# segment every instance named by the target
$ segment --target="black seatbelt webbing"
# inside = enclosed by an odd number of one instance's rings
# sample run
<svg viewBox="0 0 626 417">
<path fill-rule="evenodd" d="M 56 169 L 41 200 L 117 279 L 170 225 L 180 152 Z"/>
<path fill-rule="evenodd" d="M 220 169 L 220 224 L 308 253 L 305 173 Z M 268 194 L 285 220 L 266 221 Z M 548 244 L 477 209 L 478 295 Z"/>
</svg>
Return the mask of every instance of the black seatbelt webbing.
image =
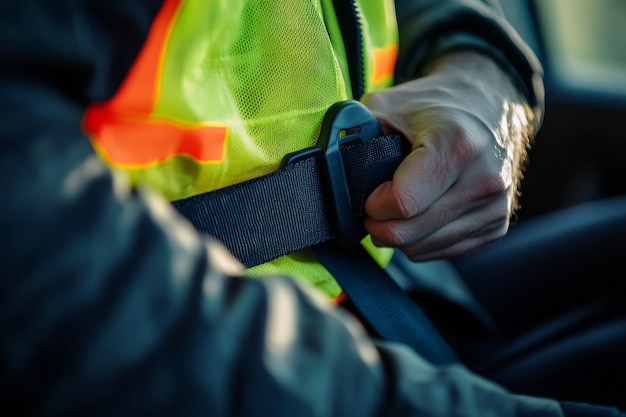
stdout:
<svg viewBox="0 0 626 417">
<path fill-rule="evenodd" d="M 417 304 L 403 291 L 371 257 L 362 246 L 347 247 L 333 240 L 313 247 L 313 252 L 336 279 L 359 313 L 380 337 L 385 340 L 403 343 L 411 347 L 429 362 L 437 365 L 460 364 L 459 359 Z"/>
<path fill-rule="evenodd" d="M 175 202 L 174 206 L 202 232 L 217 237 L 246 267 L 254 266 L 287 254 L 337 237 L 332 194 L 327 184 L 323 154 L 314 150 L 309 156 L 269 174 L 235 185 Z M 341 150 L 353 208 L 352 216 L 356 219 L 362 216 L 365 197 L 380 183 L 391 178 L 395 169 L 407 152 L 407 142 L 399 135 L 390 135 L 372 139 L 366 142 L 347 146 Z"/>
</svg>

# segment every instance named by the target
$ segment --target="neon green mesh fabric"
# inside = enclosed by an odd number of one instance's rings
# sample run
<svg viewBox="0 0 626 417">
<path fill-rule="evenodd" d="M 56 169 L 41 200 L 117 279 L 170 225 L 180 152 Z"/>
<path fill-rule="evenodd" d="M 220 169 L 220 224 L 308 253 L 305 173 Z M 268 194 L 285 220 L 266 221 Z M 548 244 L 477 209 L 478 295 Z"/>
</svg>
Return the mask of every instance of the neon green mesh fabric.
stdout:
<svg viewBox="0 0 626 417">
<path fill-rule="evenodd" d="M 338 53 L 326 27 L 325 18 L 328 11 L 318 2 L 286 0 L 264 0 L 243 2 L 223 2 L 223 11 L 210 28 L 202 19 L 204 5 L 190 2 L 183 8 L 173 30 L 168 51 L 178 56 L 174 63 L 165 62 L 164 81 L 175 79 L 181 72 L 185 75 L 183 89 L 174 81 L 163 83 L 163 108 L 171 115 L 186 109 L 185 113 L 198 115 L 209 120 L 216 117 L 227 122 L 230 128 L 223 161 L 213 164 L 198 164 L 194 173 L 194 185 L 188 192 L 194 193 L 222 187 L 268 173 L 276 169 L 285 154 L 314 145 L 324 113 L 333 103 L 347 98 L 347 89 L 340 61 L 343 51 Z M 287 273 L 312 283 L 331 297 L 339 296 L 340 289 L 330 274 L 314 260 L 306 250 L 249 270 L 250 274 Z M 191 42 L 203 29 L 212 33 L 212 41 L 197 49 L 193 62 L 188 57 Z M 171 104 L 178 100 L 184 104 L 174 109 Z M 201 73 L 196 67 L 201 61 Z"/>
<path fill-rule="evenodd" d="M 224 143 L 212 144 L 224 148 L 220 159 L 199 161 L 185 154 L 173 154 L 164 160 L 142 166 L 124 167 L 135 183 L 158 189 L 170 200 L 176 200 L 230 185 L 275 171 L 285 154 L 314 145 L 324 113 L 334 103 L 348 98 L 347 63 L 331 0 L 302 1 L 298 0 L 261 0 L 251 1 L 211 0 L 182 0 L 163 48 L 156 104 L 152 116 L 157 120 L 165 120 L 184 126 L 223 124 L 229 128 Z M 338 296 L 341 290 L 328 272 L 313 259 L 307 250 L 251 269 L 249 274 L 285 273 L 306 279 L 332 297 Z M 382 15 L 375 7 L 371 15 Z"/>
<path fill-rule="evenodd" d="M 321 4 L 308 1 L 267 0 L 236 2 L 205 2 L 188 0 L 183 6 L 173 27 L 165 55 L 161 94 L 156 113 L 182 122 L 215 121 L 225 122 L 230 128 L 223 160 L 198 165 L 192 170 L 187 166 L 184 173 L 189 173 L 193 186 L 186 189 L 183 195 L 170 196 L 180 198 L 243 181 L 275 170 L 285 154 L 315 144 L 320 123 L 325 111 L 332 103 L 346 98 L 346 88 L 338 60 L 326 29 Z"/>
</svg>

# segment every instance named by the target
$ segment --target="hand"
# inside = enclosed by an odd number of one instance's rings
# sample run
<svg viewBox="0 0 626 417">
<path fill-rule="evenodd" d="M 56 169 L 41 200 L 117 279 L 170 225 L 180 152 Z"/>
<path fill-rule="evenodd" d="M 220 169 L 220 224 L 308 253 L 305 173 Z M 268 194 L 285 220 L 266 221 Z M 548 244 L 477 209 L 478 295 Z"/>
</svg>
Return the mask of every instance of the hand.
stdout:
<svg viewBox="0 0 626 417">
<path fill-rule="evenodd" d="M 459 256 L 505 236 L 515 204 L 522 162 L 525 158 L 530 133 L 534 133 L 531 111 L 509 77 L 488 57 L 472 52 L 458 52 L 440 59 L 424 77 L 364 97 L 363 102 L 380 120 L 386 131 L 401 132 L 412 143 L 412 151 L 396 170 L 392 181 L 380 185 L 367 199 L 365 226 L 376 245 L 399 247 L 411 260 L 420 261 Z"/>
</svg>

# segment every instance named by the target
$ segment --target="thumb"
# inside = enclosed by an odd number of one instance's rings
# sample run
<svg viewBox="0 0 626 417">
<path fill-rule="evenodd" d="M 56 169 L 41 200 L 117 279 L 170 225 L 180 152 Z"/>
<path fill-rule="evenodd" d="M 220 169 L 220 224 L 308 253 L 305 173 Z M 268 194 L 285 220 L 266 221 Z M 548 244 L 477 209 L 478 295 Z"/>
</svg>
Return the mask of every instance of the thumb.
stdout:
<svg viewBox="0 0 626 417">
<path fill-rule="evenodd" d="M 432 150 L 425 146 L 420 146 L 411 152 L 402 162 L 395 171 L 392 181 L 387 181 L 376 188 L 365 201 L 365 212 L 371 218 L 378 221 L 407 219 L 415 216 L 425 211 L 441 197 L 443 191 L 450 185 L 441 183 L 446 177 L 435 176 L 437 160 Z"/>
</svg>

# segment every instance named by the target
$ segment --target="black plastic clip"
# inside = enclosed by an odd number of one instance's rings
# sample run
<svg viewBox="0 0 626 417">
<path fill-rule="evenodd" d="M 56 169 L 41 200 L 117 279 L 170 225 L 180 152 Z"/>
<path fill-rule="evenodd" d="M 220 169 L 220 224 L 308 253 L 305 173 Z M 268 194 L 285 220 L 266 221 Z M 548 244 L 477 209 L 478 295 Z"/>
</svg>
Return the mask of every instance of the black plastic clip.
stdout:
<svg viewBox="0 0 626 417">
<path fill-rule="evenodd" d="M 290 153 L 283 160 L 283 166 L 295 163 L 319 153 L 323 153 L 325 164 L 325 180 L 329 186 L 332 197 L 334 210 L 334 221 L 339 240 L 348 245 L 358 244 L 366 234 L 361 218 L 354 215 L 348 182 L 341 153 L 341 148 L 347 145 L 366 142 L 382 135 L 382 128 L 376 117 L 361 103 L 355 100 L 350 100 L 336 103 L 328 109 L 323 121 L 317 146 Z"/>
</svg>

